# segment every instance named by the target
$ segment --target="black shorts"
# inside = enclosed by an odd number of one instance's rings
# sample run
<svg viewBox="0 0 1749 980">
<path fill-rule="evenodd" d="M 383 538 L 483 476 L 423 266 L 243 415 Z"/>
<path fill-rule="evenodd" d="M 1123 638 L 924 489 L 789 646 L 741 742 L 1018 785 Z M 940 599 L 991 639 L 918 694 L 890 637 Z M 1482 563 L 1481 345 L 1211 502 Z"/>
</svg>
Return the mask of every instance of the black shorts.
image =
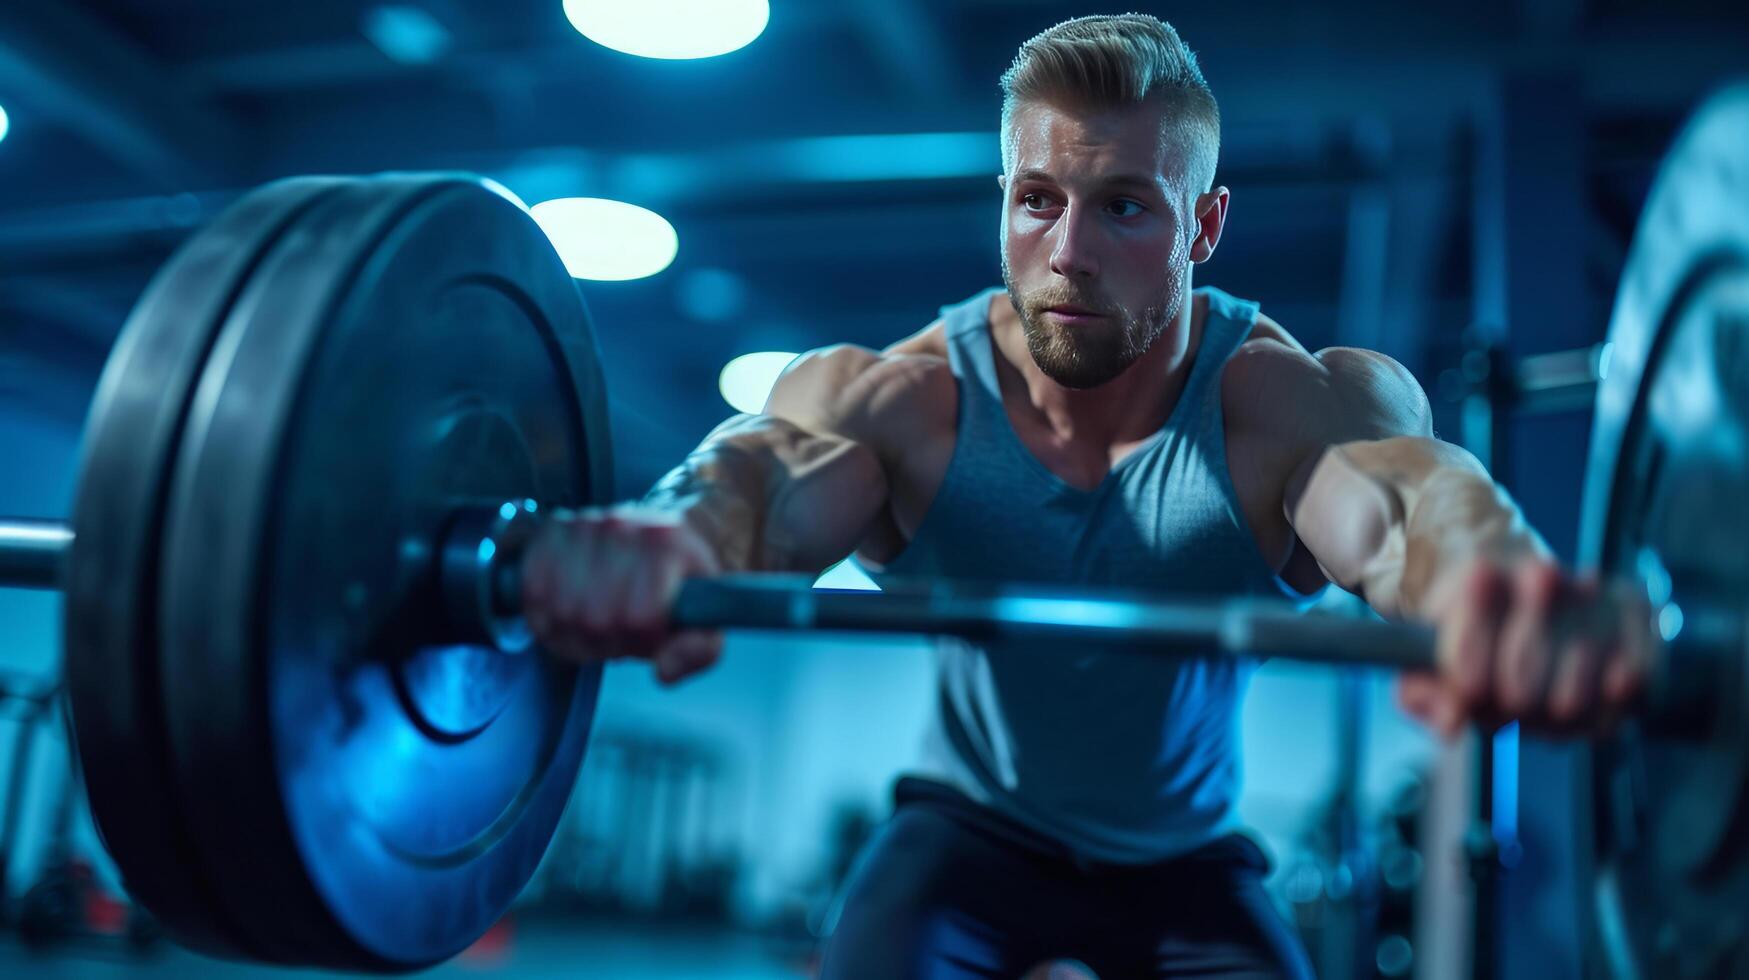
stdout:
<svg viewBox="0 0 1749 980">
<path fill-rule="evenodd" d="M 946 785 L 907 777 L 898 783 L 896 813 L 868 844 L 847 882 L 842 908 L 824 954 L 823 979 L 1019 977 L 1043 961 L 1080 960 L 1104 979 L 1137 977 L 1310 978 L 1312 974 L 1303 951 L 1261 886 L 1269 863 L 1255 842 L 1235 834 L 1168 861 L 1144 865 L 1095 864 L 1076 859 L 1065 847 L 978 805 Z"/>
</svg>

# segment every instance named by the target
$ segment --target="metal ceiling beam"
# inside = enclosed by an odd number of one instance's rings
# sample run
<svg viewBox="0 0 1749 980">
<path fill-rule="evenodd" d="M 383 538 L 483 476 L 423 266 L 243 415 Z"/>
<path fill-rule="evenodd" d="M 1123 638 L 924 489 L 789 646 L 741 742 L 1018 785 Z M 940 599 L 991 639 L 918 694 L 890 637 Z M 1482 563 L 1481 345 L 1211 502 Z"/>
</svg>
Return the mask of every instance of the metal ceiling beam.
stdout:
<svg viewBox="0 0 1749 980">
<path fill-rule="evenodd" d="M 848 13 L 899 93 L 907 96 L 941 98 L 957 91 L 961 84 L 950 67 L 957 62 L 945 39 L 941 28 L 920 0 L 848 0 Z"/>
<path fill-rule="evenodd" d="M 126 38 L 72 4 L 53 2 L 0 3 L 0 85 L 17 103 L 80 133 L 101 149 L 168 190 L 207 185 L 226 176 L 236 144 L 234 130 L 221 115 L 206 108 L 165 69 Z"/>
</svg>

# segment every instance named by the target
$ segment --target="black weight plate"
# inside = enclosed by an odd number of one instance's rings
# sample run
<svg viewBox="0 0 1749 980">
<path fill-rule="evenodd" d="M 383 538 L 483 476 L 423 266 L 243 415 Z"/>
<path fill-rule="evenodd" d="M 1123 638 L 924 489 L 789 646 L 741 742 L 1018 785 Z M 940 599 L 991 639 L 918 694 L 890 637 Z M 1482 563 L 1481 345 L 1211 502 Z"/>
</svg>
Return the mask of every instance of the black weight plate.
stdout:
<svg viewBox="0 0 1749 980">
<path fill-rule="evenodd" d="M 226 956 L 246 953 L 239 938 L 224 925 L 209 885 L 191 870 L 193 847 L 171 792 L 157 670 L 156 604 L 163 504 L 183 422 L 201 366 L 240 288 L 291 221 L 344 182 L 337 179 L 298 179 L 271 184 L 241 199 L 187 241 L 152 280 L 117 337 L 87 416 L 72 522 L 77 531 L 65 581 L 65 667 L 70 710 L 93 819 L 129 890 L 187 944 Z"/>
<path fill-rule="evenodd" d="M 1749 84 L 1724 91 L 1701 108 L 1672 148 L 1648 197 L 1620 288 L 1610 330 L 1610 370 L 1599 388 L 1583 521 L 1585 560 L 1612 574 L 1668 580 L 1677 599 L 1741 608 L 1749 598 Z M 1598 749 L 1597 796 L 1604 817 L 1598 839 L 1598 921 L 1601 953 L 1617 976 L 1713 976 L 1749 964 L 1749 853 L 1749 689 L 1718 692 L 1723 708 L 1705 741 L 1688 741 L 1635 731 Z"/>
<path fill-rule="evenodd" d="M 162 604 L 165 690 L 177 791 L 198 814 L 201 859 L 235 918 L 268 956 L 281 962 L 377 970 L 418 969 L 462 950 L 501 917 L 543 855 L 579 768 L 598 691 L 600 667 L 577 671 L 540 656 L 445 644 L 429 577 L 445 517 L 458 505 L 525 497 L 562 505 L 607 501 L 612 488 L 603 380 L 586 311 L 552 247 L 527 212 L 477 178 L 394 175 L 343 189 L 309 212 L 266 261 L 237 302 L 207 364 L 185 432 L 168 511 Z"/>
</svg>

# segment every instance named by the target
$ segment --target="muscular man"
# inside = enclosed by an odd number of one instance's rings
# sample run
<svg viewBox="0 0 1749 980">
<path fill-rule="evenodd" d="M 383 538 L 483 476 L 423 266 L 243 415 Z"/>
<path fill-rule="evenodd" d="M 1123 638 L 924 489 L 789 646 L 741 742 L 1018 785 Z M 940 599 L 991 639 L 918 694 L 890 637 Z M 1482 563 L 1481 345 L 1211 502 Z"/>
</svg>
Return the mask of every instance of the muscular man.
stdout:
<svg viewBox="0 0 1749 980">
<path fill-rule="evenodd" d="M 1219 134 L 1217 105 L 1191 54 L 1170 26 L 1144 15 L 1069 20 L 1026 42 L 1003 80 L 1000 250 L 1005 285 L 945 308 L 937 323 L 881 352 L 843 345 L 805 355 L 777 383 L 762 414 L 728 420 L 638 505 L 568 515 L 548 526 L 525 559 L 526 615 L 544 645 L 567 656 L 648 656 L 668 681 L 709 666 L 721 650 L 718 635 L 669 632 L 663 617 L 682 577 L 745 569 L 817 572 L 854 550 L 877 574 L 1105 585 L 1206 596 L 1308 594 L 1333 581 L 1384 614 L 1437 624 L 1442 671 L 1401 682 L 1404 706 L 1446 733 L 1473 719 L 1519 718 L 1556 728 L 1602 725 L 1634 695 L 1651 644 L 1644 606 L 1567 574 L 1471 455 L 1432 436 L 1426 398 L 1406 369 L 1379 353 L 1341 347 L 1310 353 L 1252 303 L 1190 281 L 1220 241 L 1231 194 L 1213 183 Z M 854 871 L 825 961 L 826 977 L 1016 976 L 1041 960 L 1073 956 L 1103 975 L 1307 976 L 1305 960 L 1263 896 L 1263 856 L 1237 829 L 1237 709 L 1251 663 L 1033 645 L 941 642 L 935 716 L 921 763 L 898 787 L 899 806 Z"/>
</svg>

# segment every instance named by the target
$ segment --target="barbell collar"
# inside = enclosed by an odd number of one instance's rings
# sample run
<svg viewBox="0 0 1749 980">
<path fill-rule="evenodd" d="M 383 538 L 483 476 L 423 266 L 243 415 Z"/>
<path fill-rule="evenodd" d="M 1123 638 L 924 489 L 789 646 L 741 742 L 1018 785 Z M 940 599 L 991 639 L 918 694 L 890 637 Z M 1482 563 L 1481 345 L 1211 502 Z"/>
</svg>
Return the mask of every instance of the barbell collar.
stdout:
<svg viewBox="0 0 1749 980">
<path fill-rule="evenodd" d="M 1707 739 L 1739 722 L 1730 713 L 1749 709 L 1737 703 L 1749 650 L 1748 622 L 1742 609 L 1717 604 L 1668 602 L 1661 605 L 1656 616 L 1664 645 L 1658 656 L 1654 657 L 1637 717 L 1646 730 L 1661 737 L 1689 740 Z"/>
<path fill-rule="evenodd" d="M 0 518 L 0 587 L 56 590 L 61 587 L 63 569 L 73 541 L 73 530 L 64 522 L 38 519 Z"/>
<path fill-rule="evenodd" d="M 532 636 L 520 614 L 519 558 L 538 523 L 536 503 L 530 500 L 505 502 L 497 508 L 460 508 L 452 517 L 439 551 L 437 576 L 442 602 L 452 633 L 449 639 L 494 647 L 504 653 L 520 653 L 532 646 Z"/>
</svg>

